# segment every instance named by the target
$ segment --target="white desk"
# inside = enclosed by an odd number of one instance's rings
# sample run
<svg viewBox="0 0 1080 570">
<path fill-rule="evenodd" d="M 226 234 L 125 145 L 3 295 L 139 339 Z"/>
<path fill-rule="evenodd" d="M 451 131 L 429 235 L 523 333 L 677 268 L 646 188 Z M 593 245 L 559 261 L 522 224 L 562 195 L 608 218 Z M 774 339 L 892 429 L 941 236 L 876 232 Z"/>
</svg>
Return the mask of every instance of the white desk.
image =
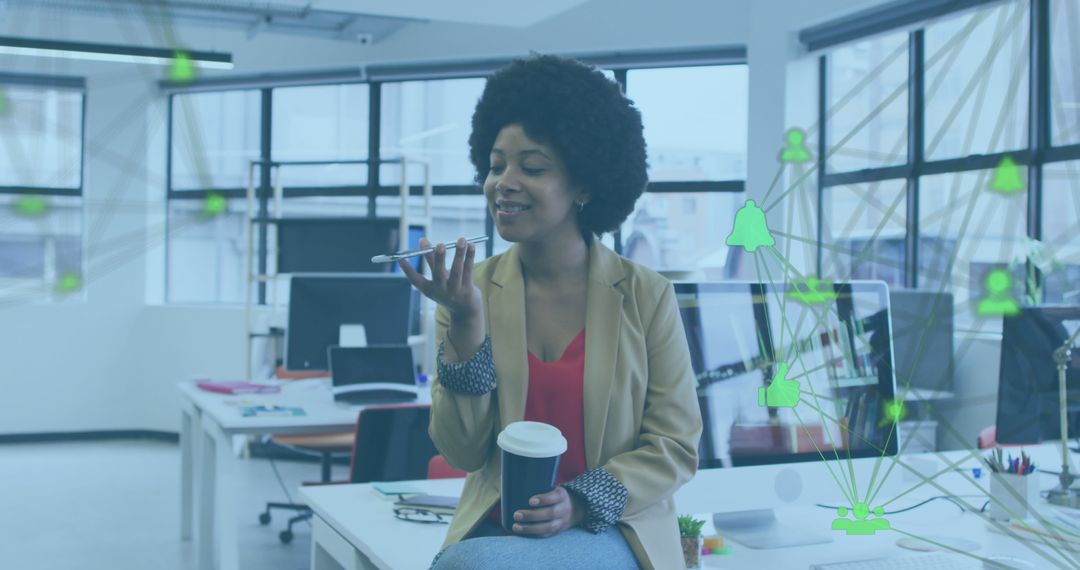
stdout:
<svg viewBox="0 0 1080 570">
<path fill-rule="evenodd" d="M 236 457 L 232 447 L 233 436 L 256 434 L 303 434 L 353 430 L 361 407 L 334 403 L 328 380 L 301 380 L 284 383 L 279 394 L 222 395 L 197 389 L 194 382 L 180 382 L 178 388 L 183 397 L 181 424 L 181 540 L 196 539 L 198 568 L 202 570 L 239 570 L 235 499 L 240 490 L 234 477 Z M 286 407 L 302 407 L 307 415 L 290 417 L 241 417 L 239 402 L 255 402 Z M 430 403 L 430 397 L 426 391 L 421 391 L 420 403 Z"/>
<path fill-rule="evenodd" d="M 836 530 L 832 543 L 768 550 L 754 550 L 731 541 L 732 551 L 729 555 L 705 557 L 706 568 L 807 568 L 811 564 L 918 554 L 896 544 L 905 532 L 925 539 L 960 538 L 980 544 L 973 554 L 980 557 L 1009 556 L 1025 560 L 1040 568 L 1080 568 L 1080 553 L 1062 550 L 1050 541 L 1022 540 L 989 530 L 983 515 L 963 512 L 949 501 L 937 500 L 911 511 L 887 516 L 894 529 L 869 536 L 850 536 Z M 312 570 L 406 569 L 426 568 L 440 548 L 447 526 L 400 521 L 392 515 L 392 502 L 375 495 L 367 484 L 302 488 L 301 494 L 314 511 L 312 551 Z M 706 469 L 675 495 L 680 513 L 703 513 L 718 509 L 715 489 L 732 484 L 732 474 Z M 956 496 L 984 494 L 989 490 L 989 475 L 973 481 L 954 471 L 934 478 L 934 485 L 923 485 L 889 505 L 888 510 L 899 509 L 943 493 L 942 489 Z M 780 522 L 799 528 L 829 529 L 836 512 L 811 505 L 776 509 Z M 428 494 L 459 495 L 463 479 L 411 482 Z M 964 452 L 918 455 L 925 462 L 933 459 L 939 468 L 946 468 L 942 458 L 955 462 Z M 1029 449 L 1046 467 L 1055 469 L 1053 448 Z M 905 480 L 894 470 L 895 486 L 889 488 L 905 491 L 915 486 L 915 481 Z M 750 481 L 739 492 L 773 492 L 759 481 Z M 1040 485 L 1045 489 L 1053 486 L 1057 478 L 1040 474 Z M 986 497 L 962 499 L 980 508 Z"/>
</svg>

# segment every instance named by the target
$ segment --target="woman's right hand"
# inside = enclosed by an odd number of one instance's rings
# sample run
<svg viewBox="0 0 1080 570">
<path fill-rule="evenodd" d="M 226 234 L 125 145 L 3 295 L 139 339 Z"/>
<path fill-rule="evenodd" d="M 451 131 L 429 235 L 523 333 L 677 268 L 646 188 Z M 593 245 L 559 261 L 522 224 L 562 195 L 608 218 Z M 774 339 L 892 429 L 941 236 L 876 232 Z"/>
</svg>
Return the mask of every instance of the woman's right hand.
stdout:
<svg viewBox="0 0 1080 570">
<path fill-rule="evenodd" d="M 439 243 L 435 251 L 424 255 L 432 274 L 432 279 L 428 279 L 414 269 L 408 260 L 399 260 L 399 265 L 411 284 L 424 295 L 447 309 L 453 320 L 472 321 L 481 316 L 483 311 L 481 290 L 473 283 L 473 269 L 475 254 L 475 245 L 466 242 L 465 238 L 459 238 L 450 270 L 446 269 L 446 247 Z M 420 248 L 432 247 L 426 238 L 420 238 Z"/>
</svg>

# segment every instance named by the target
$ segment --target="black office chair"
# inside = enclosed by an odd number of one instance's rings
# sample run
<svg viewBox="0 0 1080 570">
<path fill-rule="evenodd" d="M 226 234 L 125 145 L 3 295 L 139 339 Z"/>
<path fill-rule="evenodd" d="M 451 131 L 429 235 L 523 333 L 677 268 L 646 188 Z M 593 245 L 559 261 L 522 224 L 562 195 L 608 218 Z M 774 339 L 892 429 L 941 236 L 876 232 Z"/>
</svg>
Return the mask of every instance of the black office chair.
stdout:
<svg viewBox="0 0 1080 570">
<path fill-rule="evenodd" d="M 381 481 L 419 480 L 427 477 L 429 460 L 439 454 L 428 434 L 431 406 L 424 404 L 397 405 L 371 406 L 361 410 L 357 419 L 348 481 L 314 483 L 322 484 L 363 483 Z M 312 517 L 313 513 L 306 505 L 283 504 L 278 507 L 299 511 L 297 515 L 290 518 L 285 529 L 278 535 L 281 542 L 287 544 L 293 539 L 292 526 Z M 262 514 L 259 521 L 263 524 L 269 524 L 269 516 L 264 523 Z"/>
</svg>

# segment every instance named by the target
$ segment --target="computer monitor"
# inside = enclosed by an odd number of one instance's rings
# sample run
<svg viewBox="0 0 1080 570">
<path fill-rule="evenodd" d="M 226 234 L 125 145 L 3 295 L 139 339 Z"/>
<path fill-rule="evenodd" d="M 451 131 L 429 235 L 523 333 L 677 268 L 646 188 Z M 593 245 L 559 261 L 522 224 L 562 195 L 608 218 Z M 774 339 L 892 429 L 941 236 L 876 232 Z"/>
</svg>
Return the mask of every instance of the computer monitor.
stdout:
<svg viewBox="0 0 1080 570">
<path fill-rule="evenodd" d="M 883 281 L 854 281 L 815 287 L 743 282 L 675 283 L 675 292 L 689 347 L 704 427 L 699 447 L 699 467 L 706 471 L 680 491 L 687 501 L 713 510 L 713 524 L 721 534 L 757 549 L 832 541 L 829 529 L 784 526 L 771 509 L 802 502 L 855 506 L 849 497 L 869 501 L 869 487 L 885 488 L 890 468 L 880 465 L 898 452 L 897 429 L 884 412 L 895 396 L 888 289 Z M 797 391 L 770 391 L 791 381 L 797 381 Z"/>
<path fill-rule="evenodd" d="M 411 285 L 402 274 L 352 274 L 327 276 L 296 275 L 291 278 L 286 336 L 285 364 L 286 370 L 328 370 L 327 347 L 340 344 L 341 325 L 363 325 L 367 345 L 407 344 L 414 299 Z"/>
<path fill-rule="evenodd" d="M 364 273 L 371 272 L 388 273 L 401 271 L 395 263 L 373 264 L 371 257 L 399 250 L 400 218 L 342 217 L 315 217 L 310 218 L 283 218 L 275 220 L 277 232 L 277 272 L 282 273 Z M 424 234 L 423 226 L 410 226 L 407 244 L 410 249 L 419 247 L 419 240 Z M 422 257 L 412 259 L 415 267 L 419 270 Z"/>
<path fill-rule="evenodd" d="M 996 442 L 1008 444 L 1025 444 L 1060 439 L 1059 377 L 1052 354 L 1080 327 L 1080 306 L 1024 306 L 1018 315 L 1003 317 L 1003 323 L 996 426 Z M 1069 438 L 1080 438 L 1080 346 L 1074 346 L 1066 377 L 1066 394 Z"/>
<path fill-rule="evenodd" d="M 704 428 L 699 451 L 700 468 L 723 467 L 821 460 L 821 453 L 852 458 L 896 454 L 896 440 L 893 424 L 882 421 L 884 405 L 895 397 L 887 287 L 881 282 L 853 282 L 833 284 L 825 302 L 806 303 L 798 300 L 793 286 L 739 282 L 716 283 L 676 283 L 675 288 L 697 382 Z M 763 405 L 759 393 L 777 377 L 783 365 L 788 368 L 784 380 L 798 380 L 801 393 L 794 407 Z"/>
<path fill-rule="evenodd" d="M 892 330 L 893 356 L 898 391 L 903 394 L 906 390 L 915 389 L 922 391 L 921 397 L 909 397 L 908 400 L 918 400 L 924 397 L 930 398 L 952 392 L 954 381 L 953 297 L 951 293 L 945 292 L 891 289 L 890 294 L 890 313 L 893 325 Z"/>
</svg>

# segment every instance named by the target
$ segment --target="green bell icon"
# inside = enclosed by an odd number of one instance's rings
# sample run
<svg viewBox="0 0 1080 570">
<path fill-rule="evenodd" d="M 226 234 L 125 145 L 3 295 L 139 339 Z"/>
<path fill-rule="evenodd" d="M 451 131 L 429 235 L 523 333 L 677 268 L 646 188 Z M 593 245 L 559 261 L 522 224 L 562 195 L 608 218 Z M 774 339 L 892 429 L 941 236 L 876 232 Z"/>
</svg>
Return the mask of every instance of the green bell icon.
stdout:
<svg viewBox="0 0 1080 570">
<path fill-rule="evenodd" d="M 764 212 L 756 205 L 754 200 L 747 200 L 744 206 L 737 212 L 733 230 L 727 238 L 725 243 L 730 246 L 741 246 L 751 253 L 761 246 L 772 246 L 776 243 L 768 228 Z"/>
<path fill-rule="evenodd" d="M 991 189 L 1005 194 L 1010 194 L 1024 191 L 1024 183 L 1022 178 L 1020 169 L 1015 162 L 1010 156 L 1005 156 L 999 163 L 995 170 L 991 185 Z"/>
</svg>

